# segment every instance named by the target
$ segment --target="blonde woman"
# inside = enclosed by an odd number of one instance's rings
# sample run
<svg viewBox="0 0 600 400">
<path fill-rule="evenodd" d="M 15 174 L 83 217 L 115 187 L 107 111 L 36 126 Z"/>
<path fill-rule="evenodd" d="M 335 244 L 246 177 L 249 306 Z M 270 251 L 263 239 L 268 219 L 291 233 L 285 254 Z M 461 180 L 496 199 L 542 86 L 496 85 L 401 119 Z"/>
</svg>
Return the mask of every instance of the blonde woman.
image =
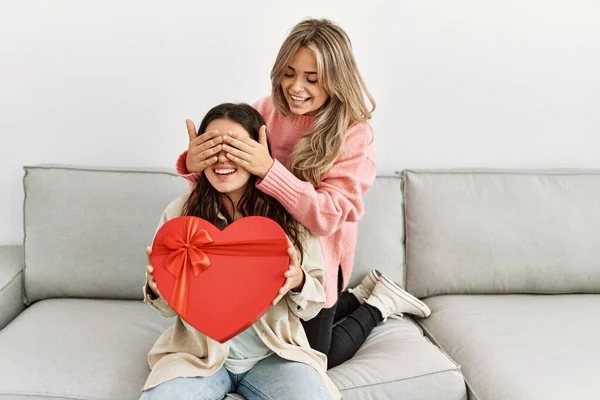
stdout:
<svg viewBox="0 0 600 400">
<path fill-rule="evenodd" d="M 258 141 L 242 137 L 232 132 L 210 131 L 198 137 L 193 122 L 186 120 L 190 142 L 188 150 L 179 157 L 177 171 L 190 182 L 193 189 L 204 170 L 218 168 L 216 155 L 224 149 L 229 160 L 258 177 L 257 188 L 278 200 L 298 222 L 319 238 L 326 265 L 325 289 L 326 297 L 325 308 L 314 318 L 303 323 L 309 342 L 313 348 L 327 355 L 329 368 L 335 367 L 353 356 L 376 325 L 390 316 L 408 312 L 424 318 L 430 313 L 427 306 L 373 269 L 357 288 L 344 292 L 352 271 L 357 235 L 357 223 L 363 215 L 363 196 L 373 183 L 376 175 L 375 157 L 372 144 L 373 136 L 368 122 L 376 105 L 358 70 L 347 33 L 329 20 L 307 19 L 296 25 L 283 43 L 271 72 L 272 94 L 252 105 L 260 112 L 267 124 L 261 128 Z M 269 153 L 267 145 L 267 126 L 273 158 Z M 334 322 L 345 319 L 334 327 Z"/>
</svg>

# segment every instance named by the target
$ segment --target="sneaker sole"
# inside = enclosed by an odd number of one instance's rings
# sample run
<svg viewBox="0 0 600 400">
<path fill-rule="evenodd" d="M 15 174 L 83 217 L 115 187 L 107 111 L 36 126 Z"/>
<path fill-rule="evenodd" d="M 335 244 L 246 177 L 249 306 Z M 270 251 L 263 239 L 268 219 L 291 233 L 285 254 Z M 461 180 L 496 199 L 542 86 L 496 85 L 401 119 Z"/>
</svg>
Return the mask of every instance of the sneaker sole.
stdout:
<svg viewBox="0 0 600 400">
<path fill-rule="evenodd" d="M 421 301 L 415 297 L 411 295 L 399 286 L 389 279 L 382 275 L 380 279 L 387 286 L 402 298 L 419 310 L 422 318 L 427 318 L 431 313 L 429 307 Z"/>
</svg>

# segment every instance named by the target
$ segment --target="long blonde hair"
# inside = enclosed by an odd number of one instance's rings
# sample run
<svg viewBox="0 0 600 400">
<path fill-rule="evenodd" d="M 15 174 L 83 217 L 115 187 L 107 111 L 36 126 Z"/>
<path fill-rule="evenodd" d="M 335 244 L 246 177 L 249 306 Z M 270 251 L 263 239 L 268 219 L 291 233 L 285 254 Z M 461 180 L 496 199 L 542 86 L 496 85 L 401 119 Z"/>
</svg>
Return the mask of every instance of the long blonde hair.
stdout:
<svg viewBox="0 0 600 400">
<path fill-rule="evenodd" d="M 319 84 L 330 97 L 318 113 L 312 126 L 307 134 L 303 136 L 295 146 L 290 158 L 290 170 L 297 177 L 318 186 L 323 175 L 330 169 L 342 152 L 348 130 L 353 125 L 369 121 L 376 105 L 359 72 L 353 54 L 350 39 L 340 27 L 327 19 L 308 19 L 300 22 L 292 30 L 282 45 L 271 72 L 272 98 L 275 108 L 285 116 L 293 115 L 286 100 L 281 86 L 281 82 L 291 59 L 300 47 L 305 47 L 312 51 L 316 59 Z M 371 104 L 370 110 L 366 104 L 365 95 Z"/>
</svg>

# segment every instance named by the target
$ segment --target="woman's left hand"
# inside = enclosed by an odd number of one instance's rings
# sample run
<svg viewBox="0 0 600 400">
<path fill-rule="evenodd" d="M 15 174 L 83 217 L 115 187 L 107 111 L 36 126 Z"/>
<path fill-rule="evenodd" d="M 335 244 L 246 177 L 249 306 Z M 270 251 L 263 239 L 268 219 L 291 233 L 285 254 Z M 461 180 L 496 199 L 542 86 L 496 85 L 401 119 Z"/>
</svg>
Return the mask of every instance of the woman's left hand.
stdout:
<svg viewBox="0 0 600 400">
<path fill-rule="evenodd" d="M 245 169 L 252 174 L 257 176 L 262 179 L 268 173 L 274 162 L 273 158 L 269 154 L 267 143 L 266 127 L 264 124 L 259 131 L 259 141 L 257 142 L 251 138 L 242 136 L 234 132 L 230 132 L 223 136 L 223 149 L 227 154 L 228 159 L 229 159 Z"/>
<path fill-rule="evenodd" d="M 298 259 L 297 251 L 289 239 L 288 240 L 289 245 L 288 250 L 288 254 L 290 258 L 290 263 L 289 268 L 284 274 L 286 281 L 279 291 L 278 295 L 273 302 L 274 306 L 291 290 L 297 292 L 301 291 L 304 285 L 305 277 L 303 269 L 300 267 L 300 263 Z"/>
</svg>

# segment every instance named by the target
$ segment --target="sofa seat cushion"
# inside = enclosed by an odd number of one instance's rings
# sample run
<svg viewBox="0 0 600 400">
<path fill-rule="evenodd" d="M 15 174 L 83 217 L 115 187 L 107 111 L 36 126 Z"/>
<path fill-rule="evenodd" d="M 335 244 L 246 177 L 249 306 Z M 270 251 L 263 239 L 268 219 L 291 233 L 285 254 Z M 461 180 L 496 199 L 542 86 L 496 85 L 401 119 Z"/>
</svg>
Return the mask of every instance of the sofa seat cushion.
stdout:
<svg viewBox="0 0 600 400">
<path fill-rule="evenodd" d="M 33 399 L 56 398 L 64 399 L 131 400 L 139 398 L 141 388 L 149 372 L 146 355 L 158 337 L 171 323 L 142 302 L 121 300 L 51 299 L 35 303 L 21 314 L 0 333 L 0 399 Z M 466 390 L 460 367 L 429 341 L 415 322 L 408 318 L 402 320 L 389 320 L 376 328 L 354 358 L 329 372 L 346 400 L 391 399 L 466 400 Z M 240 396 L 229 396 L 236 400 Z"/>
<path fill-rule="evenodd" d="M 456 361 L 460 364 L 473 398 L 482 400 L 557 399 L 596 399 L 600 393 L 600 380 L 597 375 L 600 370 L 600 295 L 590 294 L 574 295 L 449 295 L 425 299 L 433 314 L 421 323 L 426 333 Z"/>
<path fill-rule="evenodd" d="M 409 318 L 401 320 L 390 319 L 376 327 L 362 347 L 352 359 L 329 371 L 329 375 L 340 390 L 344 400 L 428 399 L 435 400 L 466 400 L 467 396 L 465 384 L 459 366 L 424 336 L 418 325 Z"/>
<path fill-rule="evenodd" d="M 172 322 L 162 317 L 141 301 L 110 300 L 50 299 L 34 303 L 0 332 L 0 399 L 30 398 L 89 399 L 100 400 L 139 399 L 141 388 L 149 373 L 147 355 L 157 338 Z"/>
</svg>

